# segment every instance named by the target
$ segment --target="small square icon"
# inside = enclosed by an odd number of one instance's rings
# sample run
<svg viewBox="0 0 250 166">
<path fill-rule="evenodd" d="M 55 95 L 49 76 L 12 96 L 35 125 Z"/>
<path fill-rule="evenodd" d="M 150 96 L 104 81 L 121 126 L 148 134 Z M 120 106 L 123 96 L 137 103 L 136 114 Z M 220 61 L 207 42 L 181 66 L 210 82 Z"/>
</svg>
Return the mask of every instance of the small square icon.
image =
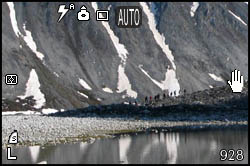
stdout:
<svg viewBox="0 0 250 166">
<path fill-rule="evenodd" d="M 107 10 L 97 10 L 96 13 L 96 20 L 99 21 L 109 21 L 109 11 Z"/>
<path fill-rule="evenodd" d="M 18 75 L 16 74 L 6 74 L 5 79 L 6 86 L 7 85 L 17 85 L 18 83 Z"/>
</svg>

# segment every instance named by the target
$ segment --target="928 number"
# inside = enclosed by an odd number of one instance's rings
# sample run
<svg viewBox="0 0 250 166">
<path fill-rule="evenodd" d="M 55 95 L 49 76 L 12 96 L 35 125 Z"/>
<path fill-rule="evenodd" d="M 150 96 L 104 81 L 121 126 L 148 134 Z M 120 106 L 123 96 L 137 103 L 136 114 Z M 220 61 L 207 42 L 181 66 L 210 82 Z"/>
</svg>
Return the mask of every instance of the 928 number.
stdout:
<svg viewBox="0 0 250 166">
<path fill-rule="evenodd" d="M 242 161 L 244 159 L 244 155 L 243 153 L 245 152 L 241 149 L 236 150 L 232 149 L 226 150 L 225 149 L 221 149 L 220 152 L 220 160 L 223 161 L 227 160 L 229 161 L 233 161 L 237 160 L 238 161 Z"/>
</svg>

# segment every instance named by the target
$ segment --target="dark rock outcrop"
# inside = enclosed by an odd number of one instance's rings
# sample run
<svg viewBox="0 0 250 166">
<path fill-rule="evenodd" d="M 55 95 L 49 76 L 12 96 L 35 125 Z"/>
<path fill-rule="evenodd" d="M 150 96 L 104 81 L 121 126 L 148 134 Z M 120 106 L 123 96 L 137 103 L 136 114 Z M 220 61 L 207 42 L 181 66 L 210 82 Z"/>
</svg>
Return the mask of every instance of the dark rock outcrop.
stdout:
<svg viewBox="0 0 250 166">
<path fill-rule="evenodd" d="M 170 120 L 224 120 L 236 120 L 234 121 L 248 120 L 248 83 L 246 83 L 243 89 L 243 93 L 233 93 L 229 90 L 230 86 L 219 87 L 190 94 L 182 96 L 175 98 L 171 98 L 163 100 L 158 101 L 152 106 L 139 106 L 124 104 L 118 104 L 99 106 L 91 106 L 86 108 L 55 113 L 48 116 L 69 117 L 67 116 L 80 117 L 96 116 L 105 117 L 126 117 L 130 118 L 137 117 L 146 117 L 150 118 L 155 117 L 159 117 Z"/>
</svg>

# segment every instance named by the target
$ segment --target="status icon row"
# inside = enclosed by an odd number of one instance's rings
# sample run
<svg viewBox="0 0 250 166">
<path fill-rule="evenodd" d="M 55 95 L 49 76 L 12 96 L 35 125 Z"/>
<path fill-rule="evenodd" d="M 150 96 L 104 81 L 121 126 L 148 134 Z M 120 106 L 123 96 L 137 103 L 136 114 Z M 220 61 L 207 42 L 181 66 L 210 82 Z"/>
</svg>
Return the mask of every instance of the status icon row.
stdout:
<svg viewBox="0 0 250 166">
<path fill-rule="evenodd" d="M 78 21 L 89 21 L 90 19 L 90 12 L 88 11 L 87 10 L 86 6 L 82 5 L 82 7 L 81 7 L 79 12 L 78 10 L 77 17 Z M 65 4 L 59 5 L 58 12 L 60 15 L 59 19 L 58 20 L 59 23 L 65 15 L 66 15 L 69 10 L 75 10 L 75 6 L 72 2 L 69 6 L 69 8 L 67 8 Z M 96 21 L 109 21 L 109 10 L 97 10 L 96 13 Z"/>
</svg>

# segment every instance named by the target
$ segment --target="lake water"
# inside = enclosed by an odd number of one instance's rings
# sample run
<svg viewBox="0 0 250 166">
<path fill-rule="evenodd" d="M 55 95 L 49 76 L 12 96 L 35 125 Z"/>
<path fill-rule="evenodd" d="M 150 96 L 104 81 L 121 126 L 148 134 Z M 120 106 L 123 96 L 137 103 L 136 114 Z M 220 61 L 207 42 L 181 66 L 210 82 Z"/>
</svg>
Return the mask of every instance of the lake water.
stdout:
<svg viewBox="0 0 250 166">
<path fill-rule="evenodd" d="M 248 164 L 248 128 L 243 129 L 228 129 L 197 131 L 165 132 L 153 133 L 155 132 L 133 134 L 129 136 L 118 136 L 114 138 L 104 139 L 98 139 L 91 143 L 60 144 L 53 146 L 42 147 L 38 146 L 15 148 L 14 146 L 11 150 L 11 156 L 17 156 L 17 160 L 7 160 L 7 150 L 2 150 L 2 163 L 38 163 L 44 161 L 49 164 L 52 163 L 66 164 L 89 163 L 97 164 L 116 163 L 152 163 L 156 164 L 175 163 L 179 164 L 192 163 L 233 163 L 233 164 L 237 163 Z M 241 156 L 245 158 L 241 161 L 237 161 L 236 158 L 241 160 Z M 222 157 L 220 155 L 220 150 L 225 149 L 222 153 Z M 227 158 L 222 162 L 219 158 Z M 227 157 L 223 155 L 227 153 Z M 229 161 L 230 159 L 235 161 Z"/>
</svg>

